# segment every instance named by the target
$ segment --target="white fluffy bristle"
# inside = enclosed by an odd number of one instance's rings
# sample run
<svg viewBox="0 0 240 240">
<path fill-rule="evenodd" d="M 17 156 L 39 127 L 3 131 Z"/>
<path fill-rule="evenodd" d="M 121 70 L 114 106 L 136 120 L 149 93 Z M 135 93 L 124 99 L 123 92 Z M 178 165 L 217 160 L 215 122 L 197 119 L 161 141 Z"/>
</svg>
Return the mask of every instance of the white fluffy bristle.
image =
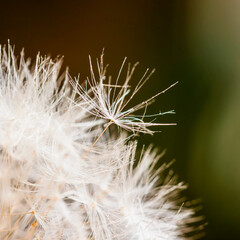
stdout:
<svg viewBox="0 0 240 240">
<path fill-rule="evenodd" d="M 165 91 L 127 110 L 127 105 L 148 78 L 147 72 L 143 77 L 132 94 L 128 96 L 130 91 L 129 82 L 135 67 L 128 69 L 126 80 L 123 85 L 119 85 L 118 79 L 113 83 L 107 79 L 102 59 L 97 65 L 99 73 L 95 76 L 91 64 L 91 77 L 88 81 L 88 87 L 81 86 L 77 81 L 71 79 L 68 73 L 59 76 L 61 60 L 52 61 L 49 57 L 42 58 L 38 55 L 35 64 L 31 65 L 29 60 L 25 60 L 22 52 L 19 59 L 15 58 L 13 49 L 9 46 L 0 50 L 0 235 L 0 239 L 41 239 L 49 240 L 55 239 L 108 240 L 112 239 L 125 240 L 167 240 L 183 239 L 190 236 L 194 228 L 191 223 L 198 220 L 193 217 L 194 211 L 185 207 L 183 203 L 178 198 L 178 192 L 185 188 L 184 183 L 177 183 L 175 177 L 171 173 L 165 174 L 168 165 L 164 164 L 156 171 L 154 170 L 159 156 L 150 148 L 143 150 L 139 160 L 136 156 L 136 145 L 122 128 L 133 133 L 139 132 L 152 134 L 151 126 L 158 126 L 163 124 L 149 122 L 145 122 L 144 116 L 133 116 L 134 112 L 147 106 L 153 99 Z"/>
</svg>

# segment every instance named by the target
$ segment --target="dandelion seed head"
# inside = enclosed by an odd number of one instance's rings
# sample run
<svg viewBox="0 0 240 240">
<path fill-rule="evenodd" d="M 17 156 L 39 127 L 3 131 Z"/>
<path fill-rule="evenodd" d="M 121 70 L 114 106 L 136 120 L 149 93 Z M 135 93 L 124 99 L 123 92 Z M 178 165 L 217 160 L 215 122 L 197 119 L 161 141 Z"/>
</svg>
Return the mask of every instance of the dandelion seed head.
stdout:
<svg viewBox="0 0 240 240">
<path fill-rule="evenodd" d="M 163 124 L 144 121 L 163 114 L 143 115 L 134 115 L 138 110 L 146 108 L 154 98 L 162 94 L 165 90 L 131 108 L 127 108 L 129 103 L 152 74 L 148 69 L 131 93 L 129 83 L 137 64 L 132 67 L 128 66 L 126 78 L 122 86 L 119 82 L 126 60 L 123 62 L 116 80 L 107 77 L 102 55 L 97 64 L 97 74 L 94 73 L 90 58 L 91 77 L 87 80 L 87 87 L 72 79 L 67 72 L 61 73 L 62 58 L 54 60 L 38 55 L 34 64 L 25 59 L 23 51 L 19 58 L 15 57 L 14 50 L 10 45 L 6 47 L 0 47 L 0 239 L 6 240 L 23 239 L 35 239 L 48 240 L 55 239 L 114 240 L 145 240 L 166 239 L 177 240 L 187 238 L 194 239 L 198 237 L 195 226 L 201 219 L 194 216 L 195 210 L 184 205 L 178 194 L 187 187 L 170 172 L 166 174 L 171 164 L 164 163 L 156 170 L 156 165 L 161 155 L 151 147 L 143 149 L 140 158 L 136 154 L 138 144 L 131 139 L 136 132 L 153 134 L 152 126 L 158 126 Z M 109 127 L 112 123 L 125 130 L 119 133 Z"/>
</svg>

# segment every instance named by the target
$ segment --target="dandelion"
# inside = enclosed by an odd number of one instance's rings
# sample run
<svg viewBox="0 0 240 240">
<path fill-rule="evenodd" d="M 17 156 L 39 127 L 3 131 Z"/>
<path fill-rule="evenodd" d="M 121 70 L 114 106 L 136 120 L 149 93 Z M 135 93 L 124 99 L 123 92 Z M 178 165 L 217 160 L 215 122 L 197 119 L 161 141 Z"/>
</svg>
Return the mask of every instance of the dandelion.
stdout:
<svg viewBox="0 0 240 240">
<path fill-rule="evenodd" d="M 154 170 L 161 156 L 151 147 L 143 149 L 140 158 L 136 156 L 137 144 L 127 132 L 137 133 L 137 132 L 153 134 L 152 126 L 158 126 L 163 124 L 144 121 L 148 117 L 156 117 L 162 114 L 145 115 L 147 106 L 159 95 L 166 91 L 161 92 L 134 107 L 128 108 L 129 103 L 152 74 L 147 71 L 131 94 L 129 83 L 136 66 L 128 67 L 126 79 L 122 86 L 118 83 L 126 60 L 125 59 L 115 83 L 106 76 L 106 68 L 103 64 L 103 55 L 97 64 L 99 76 L 95 76 L 90 59 L 91 78 L 87 80 L 87 88 L 71 78 L 67 72 L 60 74 L 62 59 L 52 60 L 48 57 L 37 56 L 35 63 L 31 64 L 30 60 L 25 60 L 23 51 L 18 59 L 14 55 L 14 49 L 9 45 L 0 49 L 0 239 L 42 239 L 46 240 L 55 239 L 108 240 L 112 239 L 127 240 L 183 239 L 187 238 L 195 239 L 201 235 L 196 235 L 199 228 L 194 225 L 202 218 L 194 216 L 195 209 L 186 207 L 182 199 L 178 197 L 178 193 L 187 187 L 182 183 L 178 183 L 171 170 L 167 173 L 170 164 L 164 163 L 158 170 Z M 118 135 L 114 134 L 115 129 L 109 128 L 113 123 L 124 130 Z M 145 108 L 143 115 L 134 115 L 135 111 Z"/>
</svg>

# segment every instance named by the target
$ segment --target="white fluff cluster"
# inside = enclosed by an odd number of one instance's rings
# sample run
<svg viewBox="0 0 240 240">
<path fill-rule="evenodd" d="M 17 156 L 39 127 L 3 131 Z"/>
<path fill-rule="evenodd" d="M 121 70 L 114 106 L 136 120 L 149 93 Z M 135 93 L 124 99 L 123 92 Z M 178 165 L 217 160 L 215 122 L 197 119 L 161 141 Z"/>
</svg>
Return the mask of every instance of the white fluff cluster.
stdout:
<svg viewBox="0 0 240 240">
<path fill-rule="evenodd" d="M 128 69 L 126 79 L 123 85 L 119 85 L 118 79 L 113 83 L 106 76 L 106 69 L 103 65 L 102 59 L 97 64 L 97 76 L 95 76 L 91 64 L 91 78 L 87 80 L 87 86 L 78 84 L 76 80 L 72 80 L 67 73 L 59 76 L 61 60 L 52 61 L 49 57 L 44 57 L 37 56 L 36 63 L 32 66 L 29 60 L 25 60 L 22 52 L 19 59 L 14 57 L 13 49 L 9 46 L 0 50 L 0 234 L 0 239 L 41 239 L 50 240 L 54 239 L 107 240 L 113 239 L 126 240 L 163 240 L 185 239 L 185 234 L 193 231 L 193 227 L 188 225 L 196 220 L 193 216 L 194 211 L 184 207 L 181 200 L 177 198 L 178 192 L 186 187 L 181 183 L 176 183 L 176 179 L 172 173 L 165 175 L 164 170 L 169 166 L 164 163 L 157 171 L 153 170 L 160 156 L 150 148 L 142 151 L 139 161 L 136 156 L 136 144 L 121 128 L 131 132 L 154 133 L 148 128 L 158 123 L 145 122 L 143 117 L 132 115 L 135 111 L 145 107 L 152 101 L 154 97 L 134 107 L 127 109 L 128 103 L 149 77 L 146 72 L 133 93 L 129 96 L 130 91 L 129 82 L 135 67 Z"/>
</svg>

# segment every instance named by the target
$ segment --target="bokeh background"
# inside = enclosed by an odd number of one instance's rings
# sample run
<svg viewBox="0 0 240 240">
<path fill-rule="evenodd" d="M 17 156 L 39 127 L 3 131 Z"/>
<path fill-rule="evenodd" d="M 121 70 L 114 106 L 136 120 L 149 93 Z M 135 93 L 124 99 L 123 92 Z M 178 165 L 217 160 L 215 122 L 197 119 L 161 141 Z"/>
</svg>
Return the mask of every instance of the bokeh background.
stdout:
<svg viewBox="0 0 240 240">
<path fill-rule="evenodd" d="M 160 149 L 168 149 L 163 161 L 177 160 L 173 167 L 180 179 L 189 183 L 189 188 L 186 193 L 189 199 L 201 198 L 203 207 L 201 214 L 205 214 L 207 223 L 205 239 L 240 239 L 240 107 L 240 0 L 158 0 L 108 1 L 104 0 L 66 1 L 26 1 L 9 0 L 0 2 L 0 44 L 6 44 L 8 39 L 15 45 L 16 53 L 24 46 L 26 56 L 33 58 L 40 51 L 42 55 L 49 54 L 54 58 L 58 55 L 64 55 L 64 67 L 69 66 L 71 75 L 76 75 L 80 72 L 82 82 L 89 74 L 88 57 L 90 53 L 95 60 L 105 47 L 105 62 L 110 63 L 109 74 L 115 77 L 125 55 L 131 63 L 140 62 L 136 75 L 132 82 L 133 87 L 137 84 L 138 78 L 147 68 L 157 68 L 155 73 L 138 96 L 138 102 L 164 89 L 178 80 L 179 84 L 160 97 L 149 109 L 149 113 L 175 109 L 177 114 L 159 118 L 163 122 L 176 122 L 178 126 L 161 127 L 162 132 L 152 136 L 140 136 L 140 144 L 148 144 L 152 142 Z"/>
</svg>

